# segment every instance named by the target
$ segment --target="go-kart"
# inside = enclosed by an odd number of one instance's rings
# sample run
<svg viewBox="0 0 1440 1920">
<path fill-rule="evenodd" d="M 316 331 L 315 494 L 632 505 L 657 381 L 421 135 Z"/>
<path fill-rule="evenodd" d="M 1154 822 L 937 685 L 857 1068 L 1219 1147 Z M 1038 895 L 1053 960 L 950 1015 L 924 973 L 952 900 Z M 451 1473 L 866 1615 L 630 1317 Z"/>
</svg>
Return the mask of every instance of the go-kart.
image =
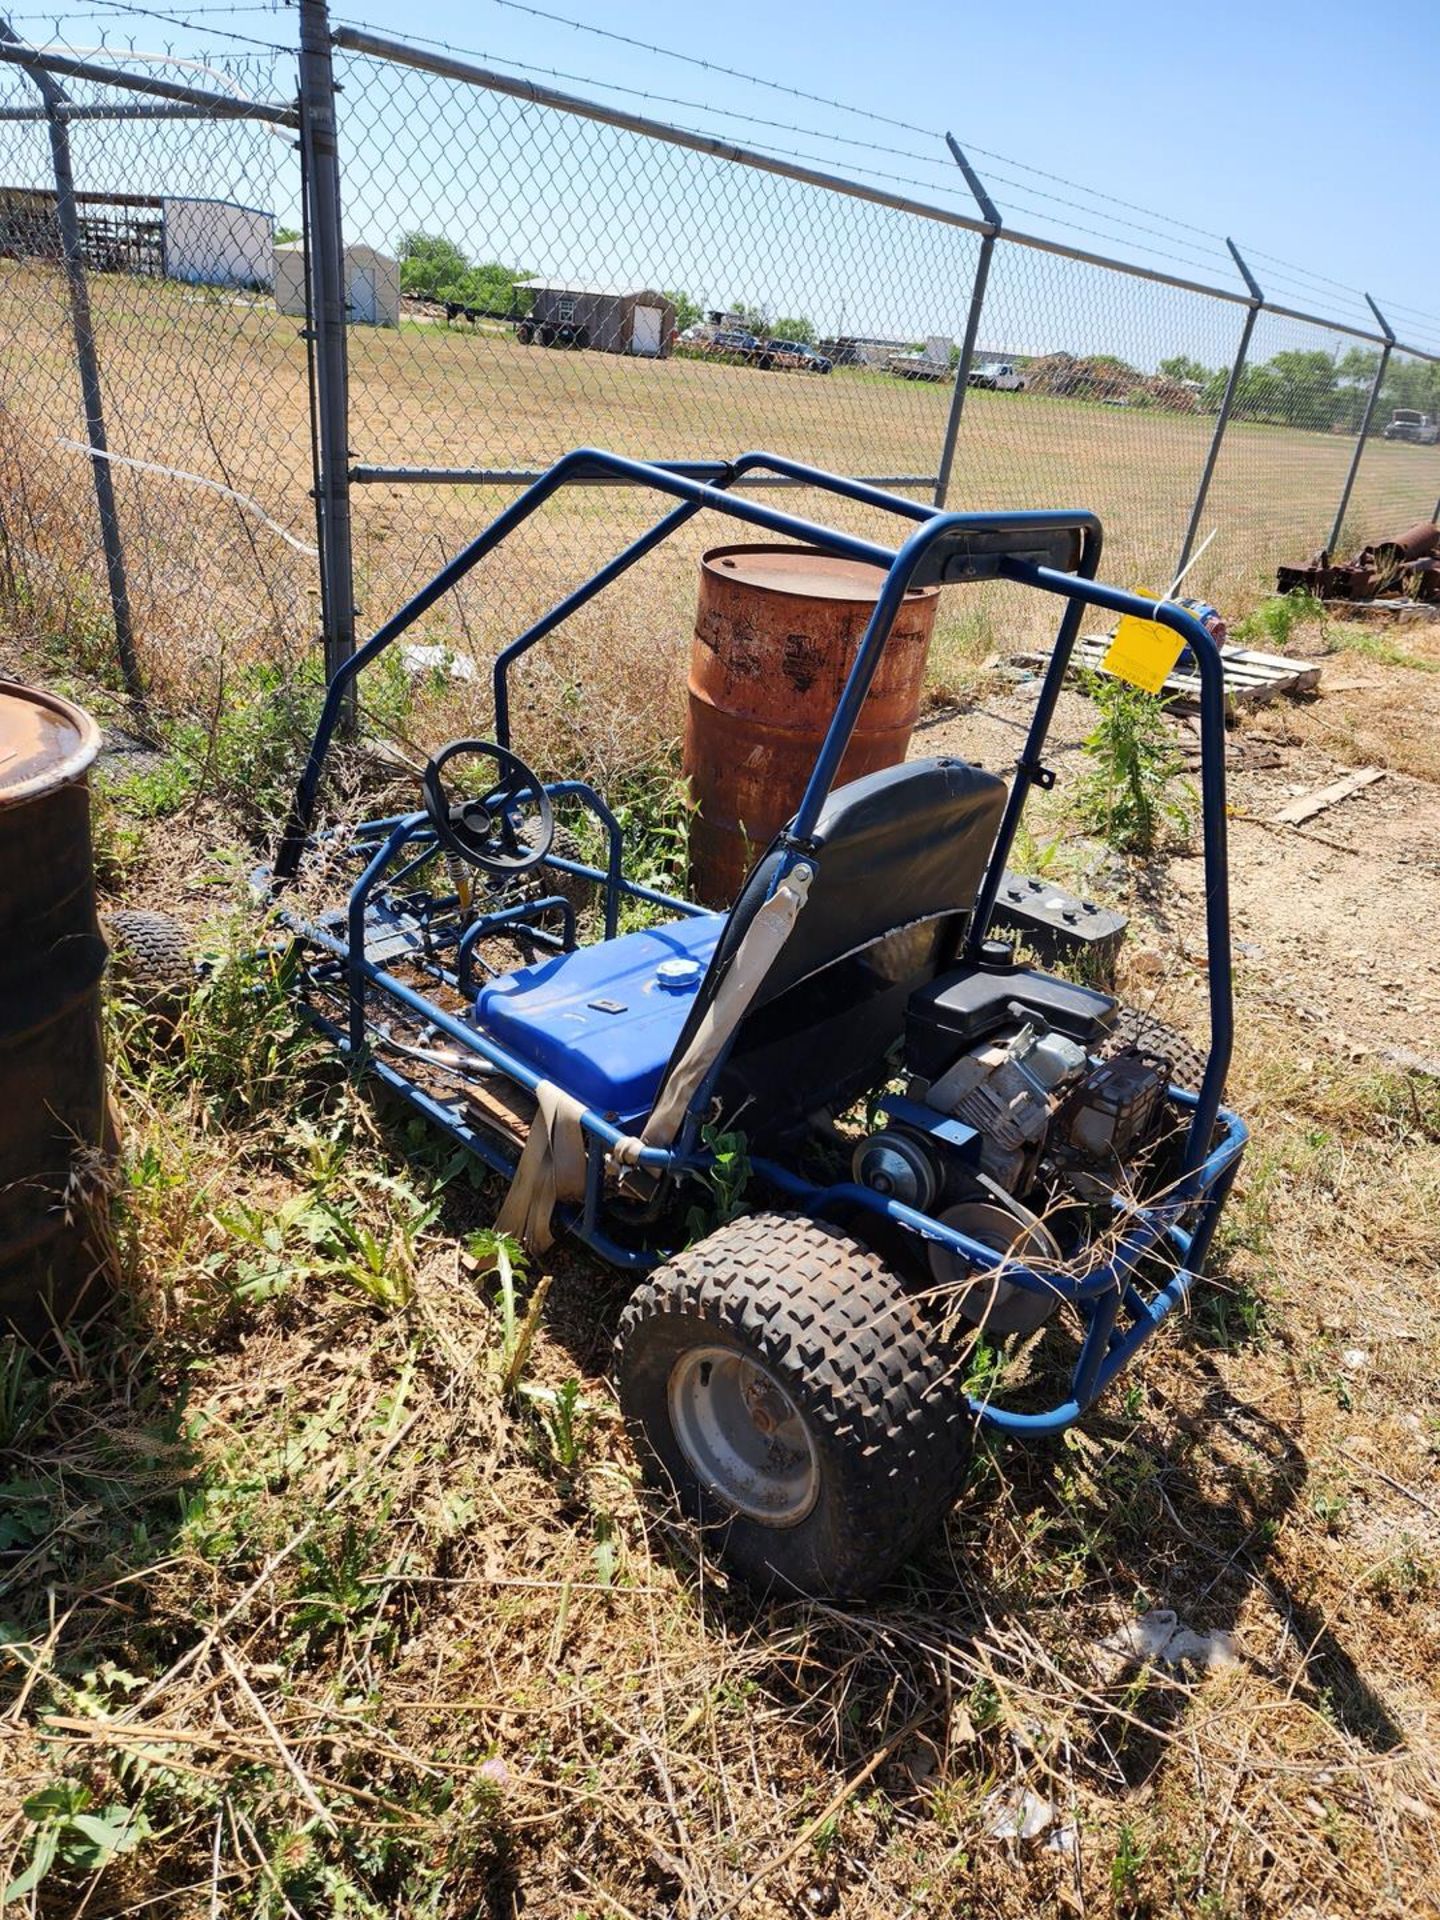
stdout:
<svg viewBox="0 0 1440 1920">
<path fill-rule="evenodd" d="M 915 1546 L 955 1497 L 977 1429 L 1050 1434 L 1079 1418 L 1184 1299 L 1201 1270 L 1247 1136 L 1221 1099 L 1232 1039 L 1221 662 L 1213 638 L 1191 613 L 1100 583 L 1101 525 L 1088 511 L 945 513 L 767 453 L 706 465 L 658 465 L 583 448 L 561 459 L 400 609 L 333 677 L 270 879 L 296 942 L 305 1008 L 345 1056 L 510 1183 L 499 1223 L 541 1250 L 562 1233 L 636 1280 L 616 1338 L 618 1397 L 648 1471 L 708 1528 L 727 1561 L 749 1579 L 832 1596 L 863 1594 Z M 884 569 L 885 578 L 794 818 L 758 858 L 728 913 L 712 911 L 631 878 L 616 813 L 586 781 L 541 776 L 512 742 L 510 673 L 529 650 L 702 511 Z M 1188 642 L 1199 669 L 1210 1051 L 1196 1064 L 1094 987 L 1031 966 L 991 933 L 992 912 L 1028 793 L 1053 783 L 1044 745 L 1082 617 L 1091 608 L 1156 620 Z M 668 505 L 648 530 L 505 646 L 494 661 L 489 737 L 452 740 L 427 762 L 413 810 L 318 832 L 316 804 L 349 702 L 384 652 L 559 490 L 594 479 L 650 490 Z M 1021 755 L 1009 781 L 953 756 L 918 759 L 836 786 L 841 761 L 906 589 L 1007 581 L 1059 602 L 1058 631 Z M 905 535 L 893 548 L 800 518 L 736 490 L 751 475 L 777 476 L 892 516 Z M 693 1237 L 740 1140 L 750 1177 L 742 1194 L 726 1184 L 723 1225 Z M 1011 1394 L 996 1394 L 996 1352 L 1034 1348 L 1029 1373 Z M 336 898 L 312 909 L 318 874 Z M 590 836 L 557 831 L 557 808 Z"/>
</svg>

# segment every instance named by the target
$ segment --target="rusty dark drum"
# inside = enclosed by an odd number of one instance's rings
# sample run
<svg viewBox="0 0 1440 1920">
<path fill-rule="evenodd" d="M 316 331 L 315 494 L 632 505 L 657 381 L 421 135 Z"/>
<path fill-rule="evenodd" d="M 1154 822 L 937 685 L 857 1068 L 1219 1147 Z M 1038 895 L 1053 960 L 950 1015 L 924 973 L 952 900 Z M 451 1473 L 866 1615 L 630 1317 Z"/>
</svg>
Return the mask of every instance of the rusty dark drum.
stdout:
<svg viewBox="0 0 1440 1920">
<path fill-rule="evenodd" d="M 94 1238 L 83 1202 L 84 1162 L 106 1138 L 105 1080 L 99 986 L 107 952 L 97 924 L 87 773 L 101 742 L 97 727 L 83 711 L 53 696 L 0 680 L 0 1333 L 16 1330 L 33 1339 L 71 1316 L 97 1271 Z"/>
<path fill-rule="evenodd" d="M 698 809 L 691 833 L 692 889 L 707 904 L 728 905 L 753 860 L 795 811 L 883 581 L 883 570 L 807 548 L 771 546 L 725 546 L 704 554 L 690 669 L 684 764 Z M 934 587 L 906 593 L 836 782 L 852 779 L 903 760 L 918 713 L 938 597 Z"/>
</svg>

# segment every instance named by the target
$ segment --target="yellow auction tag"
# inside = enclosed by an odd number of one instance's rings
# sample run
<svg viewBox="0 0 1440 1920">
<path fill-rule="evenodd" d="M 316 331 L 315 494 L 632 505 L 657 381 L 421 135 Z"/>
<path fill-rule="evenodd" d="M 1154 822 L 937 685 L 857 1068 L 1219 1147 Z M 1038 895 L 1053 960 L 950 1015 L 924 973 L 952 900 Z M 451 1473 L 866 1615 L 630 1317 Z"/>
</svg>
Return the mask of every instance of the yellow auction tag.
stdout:
<svg viewBox="0 0 1440 1920">
<path fill-rule="evenodd" d="M 1104 671 L 1152 694 L 1161 692 L 1184 647 L 1183 636 L 1157 622 L 1126 614 L 1121 617 L 1109 647 L 1099 664 Z"/>
</svg>

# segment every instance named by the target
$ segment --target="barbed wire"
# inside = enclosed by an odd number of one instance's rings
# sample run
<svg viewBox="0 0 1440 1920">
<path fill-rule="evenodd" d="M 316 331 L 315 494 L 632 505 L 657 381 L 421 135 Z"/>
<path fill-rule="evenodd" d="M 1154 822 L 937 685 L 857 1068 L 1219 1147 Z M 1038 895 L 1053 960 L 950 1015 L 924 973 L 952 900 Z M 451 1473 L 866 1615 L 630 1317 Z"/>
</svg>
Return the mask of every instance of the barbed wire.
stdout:
<svg viewBox="0 0 1440 1920">
<path fill-rule="evenodd" d="M 138 17 L 260 48 L 272 53 L 294 55 L 295 44 L 263 39 L 255 35 L 216 25 L 208 20 L 198 28 L 188 13 L 171 12 L 136 4 L 134 0 L 114 0 L 108 12 L 77 16 L 50 13 L 26 17 L 57 21 L 57 37 L 63 47 L 65 43 L 59 31 L 60 23 L 74 24 L 82 20 L 103 20 L 107 18 Z M 279 17 L 282 12 L 293 11 L 287 0 L 285 5 L 274 9 L 263 7 L 213 8 L 215 14 L 261 12 Z"/>
<path fill-rule="evenodd" d="M 1081 202 L 996 172 L 986 183 L 1030 198 L 1010 199 L 1006 214 L 1019 212 L 1069 228 L 1109 247 L 1121 245 L 1152 258 L 1210 273 L 1230 263 L 1219 232 L 969 141 L 968 152 L 1085 197 Z M 652 102 L 851 149 L 904 160 L 932 170 L 935 178 L 919 178 L 852 161 L 850 167 L 870 179 L 970 202 L 955 180 L 945 177 L 951 165 L 948 155 L 932 154 L 683 97 L 465 47 L 437 36 L 409 35 L 418 44 L 593 90 Z M 817 93 L 520 0 L 492 0 L 496 6 L 695 68 L 939 142 L 941 132 L 831 96 Z M 114 0 L 108 11 L 68 16 L 50 13 L 16 16 L 23 20 L 66 19 L 70 23 L 132 15 L 191 29 L 197 20 L 293 12 L 293 0 L 214 5 L 207 2 L 175 11 L 145 6 L 138 0 Z M 1342 292 L 1362 307 L 1366 291 L 1254 246 L 1245 251 L 1272 269 L 1268 277 L 1281 291 L 1312 301 L 1318 292 Z M 293 47 L 216 26 L 203 30 L 271 52 L 292 53 Z M 766 143 L 775 156 L 826 167 L 838 164 L 834 157 Z M 1440 315 L 1391 299 L 1386 310 L 1439 329 Z M 1163 223 L 1161 229 L 1105 213 L 1104 205 Z M 1101 222 L 1103 227 L 1055 218 L 1051 206 Z M 1206 243 L 1197 257 L 1193 240 L 1182 246 L 1174 232 L 1188 234 Z M 349 18 L 344 23 L 368 30 L 371 23 Z M 1148 247 L 1139 235 L 1163 243 Z"/>
<path fill-rule="evenodd" d="M 51 8 L 29 13 L 5 12 L 5 18 L 14 26 L 36 22 L 52 22 L 58 32 L 62 22 L 71 25 L 111 19 L 121 12 L 141 12 L 141 8 L 124 6 L 117 2 L 94 12 L 74 13 L 61 9 Z M 205 16 L 234 17 L 259 14 L 276 15 L 292 9 L 291 0 L 254 0 L 254 4 L 234 5 L 203 5 L 186 8 L 186 25 L 190 24 L 195 18 Z"/>
<path fill-rule="evenodd" d="M 725 107 L 704 104 L 553 67 L 543 66 L 417 34 L 416 43 L 531 77 L 561 80 L 601 93 L 614 93 L 760 126 L 915 161 L 936 171 L 934 179 L 899 173 L 859 161 L 847 162 L 852 172 L 869 180 L 955 197 L 971 207 L 973 203 L 948 154 L 931 155 L 774 120 Z M 1125 226 L 1099 211 L 995 174 L 992 181 L 1110 223 L 1109 231 L 1071 221 L 1058 223 L 1112 247 L 1119 243 L 1157 259 L 1213 273 L 1217 262 L 1228 267 L 1229 255 L 1220 247 L 1204 258 L 1178 245 L 1168 233 L 1134 224 Z M 839 164 L 834 156 L 766 142 L 764 150 L 773 157 L 794 160 L 807 165 L 829 167 Z M 1052 221 L 1054 216 L 1027 200 L 1015 200 L 1008 209 Z M 729 139 L 729 134 L 691 125 L 684 130 L 714 139 Z M 1163 242 L 1163 247 L 1149 247 L 1133 236 L 1141 232 Z M 366 30 L 366 22 L 343 18 L 342 23 Z"/>
<path fill-rule="evenodd" d="M 859 105 L 816 94 L 696 56 L 513 0 L 493 0 L 495 4 L 731 78 L 942 142 L 944 132 L 874 112 Z M 763 120 L 740 110 L 641 91 L 591 75 L 561 74 L 557 69 L 529 68 L 511 56 L 492 55 L 436 37 L 412 34 L 407 36 L 417 44 L 471 58 L 493 60 L 521 71 L 547 72 L 579 84 L 614 92 L 631 93 L 719 116 L 755 121 L 787 132 L 860 145 L 848 137 L 782 122 Z M 1027 163 L 968 142 L 966 149 L 1107 203 L 1209 239 L 1223 240 L 1219 234 Z M 921 158 L 909 150 L 877 145 L 875 149 L 898 157 Z M 1045 199 L 1054 197 L 1012 181 L 1007 183 Z M 368 30 L 369 23 L 350 18 L 344 23 Z M 945 165 L 945 161 L 924 156 L 928 164 Z M 1106 217 L 1090 208 L 1079 207 L 1094 217 Z"/>
</svg>

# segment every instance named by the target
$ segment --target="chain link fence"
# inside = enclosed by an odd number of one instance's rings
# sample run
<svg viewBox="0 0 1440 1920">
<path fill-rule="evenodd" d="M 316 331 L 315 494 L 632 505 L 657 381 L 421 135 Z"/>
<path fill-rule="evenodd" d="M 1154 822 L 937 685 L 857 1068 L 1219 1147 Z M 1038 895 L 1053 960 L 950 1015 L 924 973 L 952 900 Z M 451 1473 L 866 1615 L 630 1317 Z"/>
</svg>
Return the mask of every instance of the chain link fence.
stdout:
<svg viewBox="0 0 1440 1920">
<path fill-rule="evenodd" d="M 348 645 L 350 607 L 374 627 L 536 472 L 579 443 L 667 460 L 717 459 L 757 446 L 961 509 L 1077 505 L 1103 517 L 1110 577 L 1161 592 L 1193 550 L 1189 588 L 1240 612 L 1269 590 L 1276 569 L 1326 544 L 1343 500 L 1345 549 L 1431 514 L 1440 493 L 1440 447 L 1382 437 L 1395 406 L 1440 413 L 1440 357 L 1387 343 L 1374 315 L 1337 287 L 1332 322 L 1254 298 L 1237 279 L 1147 270 L 1005 230 L 983 201 L 976 216 L 673 127 L 329 24 L 320 0 L 302 0 L 307 63 L 281 50 L 104 75 L 92 61 L 0 66 L 0 587 L 12 616 L 104 642 L 119 619 L 112 562 L 119 541 L 140 669 L 153 684 L 193 674 L 195 658 L 236 665 L 299 658 L 323 628 L 332 662 Z M 556 502 L 419 633 L 477 653 L 512 633 L 649 521 L 651 503 L 598 486 Z M 628 576 L 623 605 L 586 610 L 561 677 L 624 645 L 632 705 L 673 709 L 693 601 L 693 575 L 668 547 Z M 948 612 L 939 648 L 991 649 L 1013 639 L 1014 605 L 998 592 Z M 81 379 L 76 280 L 87 294 L 116 525 L 97 506 L 96 416 Z M 54 145 L 57 118 L 68 137 L 77 231 L 66 244 Z M 1281 302 L 1306 284 L 1272 262 Z M 883 530 L 857 506 L 843 511 L 856 532 Z M 40 73 L 66 97 L 47 106 Z"/>
<path fill-rule="evenodd" d="M 71 75 L 51 76 L 49 98 L 26 70 L 0 67 L 0 558 L 5 596 L 17 619 L 100 654 L 115 618 L 93 485 L 102 464 L 112 487 L 126 597 L 144 680 L 158 691 L 196 696 L 203 664 L 207 687 L 313 640 L 316 543 L 304 310 L 281 312 L 272 291 L 277 237 L 300 239 L 300 186 L 293 125 Z M 189 84 L 236 104 L 294 101 L 294 63 L 242 57 L 196 72 L 197 62 L 156 63 L 142 80 Z M 67 257 L 64 210 L 54 167 L 57 129 L 68 151 L 79 262 Z M 78 326 L 88 333 L 100 414 L 86 403 Z"/>
</svg>

